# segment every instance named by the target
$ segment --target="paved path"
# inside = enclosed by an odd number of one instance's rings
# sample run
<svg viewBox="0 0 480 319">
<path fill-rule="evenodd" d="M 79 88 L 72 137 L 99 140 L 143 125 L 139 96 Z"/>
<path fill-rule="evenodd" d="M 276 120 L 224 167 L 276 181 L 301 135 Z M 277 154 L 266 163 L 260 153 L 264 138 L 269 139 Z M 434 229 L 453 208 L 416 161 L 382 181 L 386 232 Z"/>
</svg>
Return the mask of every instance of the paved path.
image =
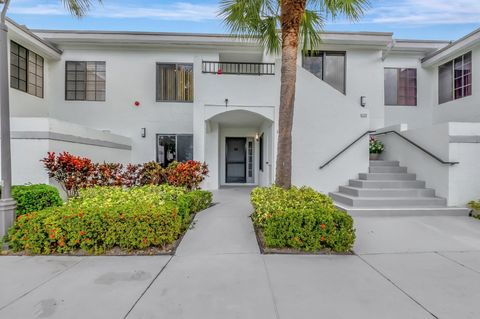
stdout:
<svg viewBox="0 0 480 319">
<path fill-rule="evenodd" d="M 345 318 L 385 319 L 442 318 L 480 318 L 480 221 L 465 217 L 420 217 L 356 218 L 357 239 L 355 256 L 260 255 L 249 216 L 251 209 L 248 198 L 249 190 L 244 188 L 222 189 L 214 194 L 217 205 L 197 215 L 194 227 L 187 232 L 175 256 L 133 257 L 0 257 L 0 318 L 14 319 L 43 318 L 166 318 L 219 319 L 240 318 L 276 319 Z"/>
</svg>

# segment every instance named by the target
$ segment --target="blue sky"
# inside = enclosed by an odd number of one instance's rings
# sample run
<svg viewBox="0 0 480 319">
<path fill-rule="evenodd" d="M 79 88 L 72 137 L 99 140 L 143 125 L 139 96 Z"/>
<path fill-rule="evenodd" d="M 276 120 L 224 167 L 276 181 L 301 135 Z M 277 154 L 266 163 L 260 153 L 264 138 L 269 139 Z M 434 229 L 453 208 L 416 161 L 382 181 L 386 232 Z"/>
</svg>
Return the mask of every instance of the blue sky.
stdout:
<svg viewBox="0 0 480 319">
<path fill-rule="evenodd" d="M 96 5 L 85 18 L 79 19 L 70 16 L 63 7 L 60 0 L 11 0 L 9 16 L 20 23 L 36 29 L 75 29 L 118 30 L 176 32 L 225 33 L 226 31 L 217 15 L 219 2 L 212 0 L 203 1 L 193 0 L 164 0 L 160 1 L 150 0 L 103 0 L 103 5 Z M 325 29 L 343 31 L 383 31 L 394 32 L 394 38 L 454 40 L 480 27 L 480 0 L 371 0 L 371 5 L 360 22 L 356 23 L 351 23 L 340 18 L 335 21 L 326 21 Z"/>
</svg>

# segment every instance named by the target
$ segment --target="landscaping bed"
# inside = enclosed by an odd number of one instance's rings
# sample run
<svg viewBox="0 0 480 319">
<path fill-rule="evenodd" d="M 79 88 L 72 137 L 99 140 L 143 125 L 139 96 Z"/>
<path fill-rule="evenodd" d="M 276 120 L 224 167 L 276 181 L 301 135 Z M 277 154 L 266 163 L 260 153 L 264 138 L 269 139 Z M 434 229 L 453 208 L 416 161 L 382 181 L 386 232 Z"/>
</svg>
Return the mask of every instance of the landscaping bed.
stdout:
<svg viewBox="0 0 480 319">
<path fill-rule="evenodd" d="M 82 255 L 100 254 L 113 255 L 134 255 L 169 254 L 173 253 L 180 240 L 192 221 L 194 214 L 206 208 L 211 204 L 212 196 L 210 192 L 199 190 L 188 191 L 186 188 L 167 185 L 149 185 L 128 188 L 120 187 L 97 187 L 81 189 L 78 196 L 70 199 L 63 205 L 21 215 L 8 233 L 7 240 L 12 254 L 59 254 Z"/>
<path fill-rule="evenodd" d="M 256 188 L 252 191 L 251 200 L 254 210 L 252 217 L 260 249 L 264 253 L 297 254 L 350 254 L 355 240 L 355 231 L 353 227 L 353 219 L 345 212 L 339 210 L 335 207 L 331 198 L 307 187 L 293 187 L 288 190 L 273 186 L 266 188 Z"/>
</svg>

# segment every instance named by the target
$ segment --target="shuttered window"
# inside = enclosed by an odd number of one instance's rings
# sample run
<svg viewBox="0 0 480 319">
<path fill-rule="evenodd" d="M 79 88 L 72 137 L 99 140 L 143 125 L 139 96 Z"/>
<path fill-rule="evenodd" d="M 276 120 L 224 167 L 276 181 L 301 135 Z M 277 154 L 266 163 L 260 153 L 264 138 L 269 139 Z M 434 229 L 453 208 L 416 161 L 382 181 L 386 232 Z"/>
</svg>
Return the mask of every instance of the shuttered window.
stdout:
<svg viewBox="0 0 480 319">
<path fill-rule="evenodd" d="M 157 92 L 156 97 L 157 101 L 168 101 L 191 102 L 193 101 L 193 64 L 173 64 L 157 63 Z"/>
<path fill-rule="evenodd" d="M 11 40 L 10 51 L 10 85 L 11 87 L 38 97 L 43 98 L 44 76 L 44 59 L 39 55 L 12 41 Z"/>
</svg>

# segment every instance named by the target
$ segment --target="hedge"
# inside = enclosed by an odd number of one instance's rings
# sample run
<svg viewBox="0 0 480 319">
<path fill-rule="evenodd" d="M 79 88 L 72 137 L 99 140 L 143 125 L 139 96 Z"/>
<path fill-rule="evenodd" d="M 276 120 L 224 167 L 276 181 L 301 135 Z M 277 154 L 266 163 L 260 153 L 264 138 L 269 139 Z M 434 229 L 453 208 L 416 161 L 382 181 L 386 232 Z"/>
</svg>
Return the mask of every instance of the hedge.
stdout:
<svg viewBox="0 0 480 319">
<path fill-rule="evenodd" d="M 126 188 L 116 187 L 98 187 L 82 190 L 77 198 L 68 201 L 65 205 L 23 215 L 18 218 L 15 224 L 8 233 L 9 244 L 13 251 L 23 251 L 34 254 L 68 253 L 80 250 L 90 253 L 99 254 L 116 247 L 126 250 L 143 249 L 150 247 L 164 247 L 178 239 L 189 223 L 191 214 L 207 207 L 211 201 L 211 194 L 204 191 L 196 191 L 188 192 L 183 188 L 161 185 Z"/>
<path fill-rule="evenodd" d="M 33 184 L 31 185 L 16 185 L 12 186 L 12 197 L 16 202 L 17 207 L 16 210 L 17 216 L 28 213 L 45 209 L 45 208 L 59 206 L 63 204 L 63 202 L 57 189 L 53 186 L 42 184 Z"/>
<path fill-rule="evenodd" d="M 355 231 L 353 227 L 353 219 L 345 212 L 339 210 L 335 207 L 331 198 L 307 187 L 293 187 L 288 190 L 274 186 L 266 188 L 256 188 L 252 191 L 251 200 L 255 211 L 252 216 L 254 223 L 262 232 L 267 247 L 274 248 L 291 248 L 308 251 L 316 251 L 326 249 L 336 252 L 348 252 L 353 246 L 355 239 Z"/>
</svg>

